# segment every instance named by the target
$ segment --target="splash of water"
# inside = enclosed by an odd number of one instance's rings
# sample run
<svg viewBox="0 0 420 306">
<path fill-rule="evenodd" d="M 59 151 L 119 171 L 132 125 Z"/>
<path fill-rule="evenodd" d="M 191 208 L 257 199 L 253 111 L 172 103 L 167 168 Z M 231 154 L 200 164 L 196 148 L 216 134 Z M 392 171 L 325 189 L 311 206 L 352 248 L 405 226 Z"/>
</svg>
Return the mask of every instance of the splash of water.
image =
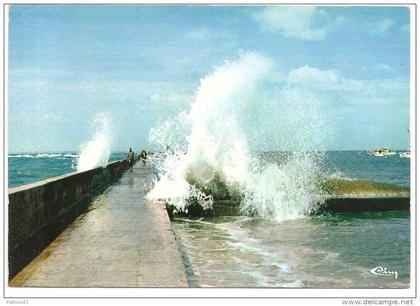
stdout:
<svg viewBox="0 0 420 306">
<path fill-rule="evenodd" d="M 160 179 L 147 197 L 154 199 L 163 199 L 181 210 L 186 210 L 191 198 L 205 208 L 211 206 L 214 197 L 228 196 L 239 199 L 241 207 L 244 213 L 277 220 L 282 220 L 302 217 L 307 209 L 320 198 L 317 183 L 320 169 L 319 164 L 323 154 L 314 152 L 322 142 L 322 122 L 319 110 L 322 101 L 315 96 L 286 84 L 274 84 L 271 76 L 274 66 L 271 60 L 253 52 L 241 56 L 237 61 L 227 62 L 202 80 L 194 102 L 189 112 L 178 116 L 152 130 L 150 140 L 162 152 L 158 155 L 156 164 L 160 174 Z M 278 150 L 293 151 L 280 164 L 268 162 L 252 151 L 259 151 L 274 147 Z"/>
<path fill-rule="evenodd" d="M 92 137 L 89 141 L 82 144 L 79 156 L 77 160 L 77 171 L 84 171 L 98 167 L 103 167 L 107 165 L 111 152 L 112 131 L 111 124 L 111 120 L 109 115 L 105 113 L 98 113 L 95 117 L 92 124 L 91 123 L 91 128 L 94 132 Z"/>
</svg>

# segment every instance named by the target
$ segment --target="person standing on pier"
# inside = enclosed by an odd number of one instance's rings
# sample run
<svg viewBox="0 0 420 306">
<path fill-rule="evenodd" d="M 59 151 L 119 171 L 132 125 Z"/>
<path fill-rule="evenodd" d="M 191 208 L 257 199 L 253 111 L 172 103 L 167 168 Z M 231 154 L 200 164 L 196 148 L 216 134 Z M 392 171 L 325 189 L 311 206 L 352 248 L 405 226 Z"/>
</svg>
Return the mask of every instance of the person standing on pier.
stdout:
<svg viewBox="0 0 420 306">
<path fill-rule="evenodd" d="M 133 150 L 132 152 L 132 148 L 130 148 L 127 156 L 127 160 L 129 164 L 129 167 L 132 171 L 133 167 L 134 161 L 134 155 L 135 157 Z"/>
<path fill-rule="evenodd" d="M 145 150 L 142 150 L 140 156 L 141 161 L 142 161 L 144 167 L 146 165 L 147 153 Z"/>
</svg>

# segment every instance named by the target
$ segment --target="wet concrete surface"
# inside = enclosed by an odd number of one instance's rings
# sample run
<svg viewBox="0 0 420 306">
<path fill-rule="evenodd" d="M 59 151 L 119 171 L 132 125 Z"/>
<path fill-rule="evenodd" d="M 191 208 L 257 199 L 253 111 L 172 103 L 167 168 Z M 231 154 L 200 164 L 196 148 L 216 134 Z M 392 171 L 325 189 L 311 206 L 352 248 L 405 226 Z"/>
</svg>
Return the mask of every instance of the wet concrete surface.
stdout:
<svg viewBox="0 0 420 306">
<path fill-rule="evenodd" d="M 101 195 L 96 198 L 87 211 L 78 218 L 63 232 L 36 258 L 10 281 L 10 286 L 17 287 L 187 287 L 188 285 L 183 264 L 177 246 L 174 234 L 164 204 L 149 201 L 145 199 L 145 195 L 152 187 L 155 176 L 151 170 L 137 163 L 132 170 L 128 170 L 118 182 L 110 187 Z"/>
</svg>

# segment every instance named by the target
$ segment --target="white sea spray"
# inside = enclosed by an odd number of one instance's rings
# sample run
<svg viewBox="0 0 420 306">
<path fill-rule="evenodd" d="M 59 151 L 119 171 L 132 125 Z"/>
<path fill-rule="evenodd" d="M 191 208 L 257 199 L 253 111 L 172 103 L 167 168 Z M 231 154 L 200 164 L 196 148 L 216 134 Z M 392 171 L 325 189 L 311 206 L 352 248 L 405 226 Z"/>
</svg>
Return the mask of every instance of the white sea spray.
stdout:
<svg viewBox="0 0 420 306">
<path fill-rule="evenodd" d="M 91 129 L 93 132 L 92 138 L 88 141 L 82 144 L 77 162 L 77 171 L 84 171 L 98 167 L 102 167 L 106 166 L 109 160 L 111 154 L 112 132 L 112 127 L 110 115 L 105 113 L 98 113 L 95 117 L 91 125 Z"/>
<path fill-rule="evenodd" d="M 205 208 L 212 205 L 213 197 L 219 193 L 220 185 L 226 186 L 230 196 L 234 196 L 240 199 L 242 212 L 278 221 L 303 217 L 309 208 L 321 198 L 317 183 L 321 169 L 322 153 L 316 152 L 322 147 L 324 129 L 322 115 L 323 100 L 311 93 L 286 83 L 275 83 L 271 76 L 276 67 L 271 60 L 254 53 L 242 54 L 237 61 L 227 62 L 203 79 L 197 91 L 196 97 L 189 111 L 169 120 L 152 130 L 150 140 L 159 149 L 155 161 L 160 177 L 152 191 L 147 195 L 151 199 L 161 199 L 181 210 L 187 209 L 188 199 L 192 198 Z M 253 154 L 251 150 L 263 150 L 270 147 L 289 152 L 282 163 L 267 162 L 259 155 Z"/>
</svg>

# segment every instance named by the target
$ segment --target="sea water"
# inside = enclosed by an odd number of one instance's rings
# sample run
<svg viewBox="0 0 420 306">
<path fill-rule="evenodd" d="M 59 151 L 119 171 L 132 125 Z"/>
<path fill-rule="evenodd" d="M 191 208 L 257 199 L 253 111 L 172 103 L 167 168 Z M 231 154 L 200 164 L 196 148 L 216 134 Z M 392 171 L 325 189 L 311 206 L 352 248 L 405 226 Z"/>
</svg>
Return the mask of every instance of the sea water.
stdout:
<svg viewBox="0 0 420 306">
<path fill-rule="evenodd" d="M 410 276 L 410 217 L 408 212 L 367 212 L 365 213 L 344 213 L 314 217 L 308 217 L 280 222 L 258 218 L 242 217 L 225 217 L 193 219 L 176 218 L 172 224 L 190 266 L 187 270 L 191 282 L 197 286 L 234 287 L 293 287 L 316 288 L 401 288 L 409 286 Z M 397 157 L 380 158 L 368 156 L 367 152 L 358 151 L 326 152 L 325 164 L 330 175 L 394 183 L 403 186 L 408 186 L 410 160 Z M 9 187 L 17 186 L 75 171 L 74 165 L 78 157 L 77 151 L 63 153 L 9 154 Z M 379 265 L 398 272 L 398 278 L 374 275 L 369 271 Z M 127 157 L 125 152 L 111 154 L 110 161 L 119 160 Z M 265 153 L 275 160 L 275 152 Z"/>
<path fill-rule="evenodd" d="M 229 287 L 291 287 L 314 288 L 408 288 L 410 280 L 410 212 L 362 212 L 360 213 L 348 213 L 328 214 L 316 217 L 306 217 L 278 222 L 261 218 L 239 217 L 215 217 L 194 219 L 174 218 L 173 227 L 189 262 L 189 278 L 196 286 Z M 392 183 L 401 186 L 409 186 L 410 176 L 410 160 L 394 156 L 386 158 L 371 157 L 364 151 L 334 151 L 325 153 L 325 173 L 329 173 L 332 177 L 342 177 Z M 374 275 L 371 270 L 379 266 L 398 272 L 398 277 Z M 265 153 L 266 157 L 276 163 L 276 156 L 283 155 L 275 152 Z"/>
<path fill-rule="evenodd" d="M 410 178 L 410 160 L 396 156 L 386 158 L 374 157 L 368 156 L 367 152 L 363 151 L 329 151 L 325 153 L 325 170 L 333 177 L 344 177 L 356 179 L 361 179 L 379 182 L 392 183 L 401 186 L 409 186 Z M 75 151 L 68 152 L 8 154 L 8 173 L 9 187 L 14 187 L 77 171 L 76 165 L 79 157 L 79 153 Z M 109 158 L 109 162 L 123 159 L 127 157 L 127 152 L 113 152 Z M 276 161 L 277 152 L 265 152 L 266 159 Z"/>
<path fill-rule="evenodd" d="M 100 167 L 105 167 L 111 161 L 125 158 L 124 154 L 118 153 L 111 154 L 111 146 L 113 135 L 112 118 L 108 113 L 98 112 L 90 123 L 89 130 L 92 134 L 89 140 L 81 144 L 79 152 L 56 152 L 28 154 L 26 153 L 8 155 L 8 187 L 14 187 L 27 184 L 76 171 L 80 172 Z"/>
<path fill-rule="evenodd" d="M 284 221 L 280 222 L 246 217 L 220 217 L 196 219 L 175 219 L 173 223 L 174 229 L 188 260 L 188 276 L 193 285 L 203 287 L 288 287 L 311 288 L 408 288 L 410 280 L 410 218 L 408 212 L 368 212 L 364 213 L 344 213 Z M 380 267 L 399 273 L 397 278 L 392 275 L 375 275 L 370 270 Z"/>
<path fill-rule="evenodd" d="M 198 286 L 238 287 L 373 288 L 399 288 L 408 286 L 410 278 L 410 215 L 406 212 L 392 212 L 325 215 L 311 218 L 306 213 L 324 197 L 319 180 L 327 177 L 370 180 L 409 186 L 410 161 L 397 155 L 387 158 L 370 157 L 366 151 L 329 152 L 325 150 L 334 136 L 336 120 L 328 117 L 330 107 L 334 102 L 329 97 L 297 82 L 291 82 L 271 59 L 259 54 L 245 52 L 236 61 L 227 61 L 201 80 L 195 99 L 189 108 L 151 130 L 150 141 L 160 152 L 153 161 L 159 176 L 154 187 L 146 196 L 151 200 L 162 200 L 181 211 L 187 211 L 191 202 L 209 208 L 215 199 L 229 196 L 239 202 L 243 216 L 193 219 L 174 219 L 173 226 L 184 256 L 190 282 Z M 377 275 L 377 268 L 396 272 L 389 275 Z"/>
<path fill-rule="evenodd" d="M 66 174 L 77 171 L 77 162 L 79 158 L 79 152 L 73 151 L 68 152 L 38 153 L 10 154 L 8 156 L 8 187 L 11 188 L 36 182 L 42 180 Z M 110 155 L 109 162 L 124 159 L 127 155 L 127 153 L 119 152 L 115 152 Z"/>
</svg>

